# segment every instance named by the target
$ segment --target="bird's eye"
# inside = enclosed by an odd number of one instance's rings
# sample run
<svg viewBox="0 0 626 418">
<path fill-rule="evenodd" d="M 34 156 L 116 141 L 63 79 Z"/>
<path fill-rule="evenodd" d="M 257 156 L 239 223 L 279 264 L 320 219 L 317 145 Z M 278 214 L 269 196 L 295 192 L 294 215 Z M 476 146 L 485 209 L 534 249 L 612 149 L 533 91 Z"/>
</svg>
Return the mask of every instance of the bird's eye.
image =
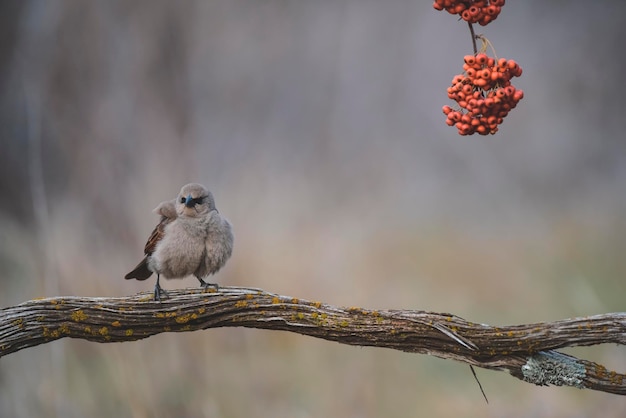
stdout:
<svg viewBox="0 0 626 418">
<path fill-rule="evenodd" d="M 185 197 L 181 197 L 180 199 L 180 203 L 185 203 L 186 201 Z"/>
<path fill-rule="evenodd" d="M 199 205 L 203 203 L 203 198 L 201 197 L 196 198 L 192 199 L 192 201 L 195 203 L 193 204 Z"/>
</svg>

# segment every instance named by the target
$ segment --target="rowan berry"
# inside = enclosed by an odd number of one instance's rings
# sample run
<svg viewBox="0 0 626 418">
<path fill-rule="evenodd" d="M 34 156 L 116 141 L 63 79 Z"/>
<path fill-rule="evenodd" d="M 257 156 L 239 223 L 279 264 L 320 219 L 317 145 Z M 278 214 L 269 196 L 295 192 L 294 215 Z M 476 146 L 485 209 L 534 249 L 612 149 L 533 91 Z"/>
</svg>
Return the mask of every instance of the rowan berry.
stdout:
<svg viewBox="0 0 626 418">
<path fill-rule="evenodd" d="M 451 14 L 457 14 L 464 20 L 470 23 L 478 23 L 483 26 L 494 20 L 499 14 L 504 3 L 504 0 L 435 0 L 433 3 L 433 8 L 440 11 L 445 10 Z"/>
<path fill-rule="evenodd" d="M 456 127 L 460 135 L 471 135 L 475 133 L 482 135 L 493 134 L 498 131 L 498 126 L 523 97 L 523 91 L 515 88 L 509 80 L 521 73 L 521 68 L 515 61 L 502 58 L 497 60 L 484 53 L 480 53 L 475 56 L 465 56 L 463 66 L 465 70 L 464 74 L 457 75 L 453 78 L 451 86 L 447 89 L 448 97 L 456 102 L 459 109 L 455 110 L 449 106 L 443 106 L 443 113 L 447 116 L 446 121 L 447 125 Z"/>
</svg>

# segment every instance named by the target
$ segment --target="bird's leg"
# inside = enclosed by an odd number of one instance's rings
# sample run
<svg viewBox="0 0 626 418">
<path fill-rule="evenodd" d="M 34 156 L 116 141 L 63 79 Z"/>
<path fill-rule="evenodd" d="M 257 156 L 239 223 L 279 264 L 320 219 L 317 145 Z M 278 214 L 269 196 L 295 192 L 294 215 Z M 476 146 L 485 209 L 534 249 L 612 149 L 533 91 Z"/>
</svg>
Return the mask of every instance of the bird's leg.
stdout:
<svg viewBox="0 0 626 418">
<path fill-rule="evenodd" d="M 210 287 L 214 287 L 216 291 L 219 290 L 219 285 L 216 283 L 208 283 L 206 282 L 201 278 L 197 276 L 196 276 L 199 281 L 202 288 L 207 289 Z"/>
<path fill-rule="evenodd" d="M 154 291 L 154 300 L 158 300 L 160 302 L 161 300 L 160 295 L 161 297 L 161 293 L 162 293 L 169 297 L 168 292 L 161 288 L 159 283 L 160 275 L 161 274 L 157 273 L 157 280 Z"/>
</svg>

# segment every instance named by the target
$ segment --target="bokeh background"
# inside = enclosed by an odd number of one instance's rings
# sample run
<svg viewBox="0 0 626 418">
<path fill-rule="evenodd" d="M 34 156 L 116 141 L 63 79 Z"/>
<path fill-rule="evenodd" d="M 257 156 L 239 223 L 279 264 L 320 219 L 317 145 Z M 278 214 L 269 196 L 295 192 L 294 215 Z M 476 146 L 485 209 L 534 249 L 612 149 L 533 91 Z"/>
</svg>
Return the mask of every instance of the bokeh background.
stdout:
<svg viewBox="0 0 626 418">
<path fill-rule="evenodd" d="M 534 322 L 626 310 L 626 139 L 624 133 L 624 3 L 611 1 L 510 1 L 494 24 L 476 30 L 490 38 L 499 56 L 518 60 L 525 72 L 514 82 L 526 95 L 494 137 L 462 137 L 445 125 L 441 105 L 448 104 L 446 89 L 472 47 L 467 26 L 449 14 L 435 11 L 428 0 L 278 0 L 138 1 L 4 0 L 0 7 L 0 307 L 10 306 L 35 297 L 61 295 L 117 296 L 152 290 L 153 282 L 124 281 L 123 277 L 142 256 L 143 245 L 157 219 L 150 211 L 161 201 L 175 197 L 181 185 L 191 181 L 203 182 L 214 192 L 218 207 L 236 227 L 235 255 L 215 279 L 221 284 L 259 287 L 272 292 L 346 306 L 417 309 L 451 312 L 473 321 L 495 325 Z M 381 349 L 350 347 L 288 333 L 233 328 L 183 334 L 164 334 L 134 343 L 100 344 L 68 339 L 15 353 L 0 360 L 0 416 L 274 417 L 502 417 L 621 417 L 626 415 L 626 401 L 618 396 L 566 388 L 537 388 L 501 373 L 477 370 L 491 403 L 486 405 L 466 364 Z M 604 346 L 567 351 L 626 372 L 624 347 Z M 193 278 L 164 284 L 165 288 L 197 286 Z"/>
</svg>

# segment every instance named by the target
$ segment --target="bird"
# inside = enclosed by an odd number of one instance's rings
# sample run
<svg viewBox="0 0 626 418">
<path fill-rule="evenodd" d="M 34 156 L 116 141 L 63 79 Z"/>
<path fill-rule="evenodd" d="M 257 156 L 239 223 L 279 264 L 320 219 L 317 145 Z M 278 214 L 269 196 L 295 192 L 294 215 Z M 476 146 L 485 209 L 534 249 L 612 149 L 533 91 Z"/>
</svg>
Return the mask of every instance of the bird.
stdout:
<svg viewBox="0 0 626 418">
<path fill-rule="evenodd" d="M 154 300 L 161 301 L 161 294 L 168 293 L 160 287 L 159 281 L 161 276 L 167 279 L 176 279 L 194 275 L 204 289 L 211 287 L 219 288 L 216 283 L 207 283 L 203 279 L 221 269 L 232 254 L 234 239 L 231 223 L 217 211 L 212 193 L 205 187 L 197 182 L 183 185 L 176 199 L 160 203 L 153 211 L 160 216 L 160 221 L 152 232 L 144 248 L 145 257 L 132 271 L 125 275 L 125 279 L 147 280 L 154 272 L 158 276 L 154 290 Z"/>
</svg>

